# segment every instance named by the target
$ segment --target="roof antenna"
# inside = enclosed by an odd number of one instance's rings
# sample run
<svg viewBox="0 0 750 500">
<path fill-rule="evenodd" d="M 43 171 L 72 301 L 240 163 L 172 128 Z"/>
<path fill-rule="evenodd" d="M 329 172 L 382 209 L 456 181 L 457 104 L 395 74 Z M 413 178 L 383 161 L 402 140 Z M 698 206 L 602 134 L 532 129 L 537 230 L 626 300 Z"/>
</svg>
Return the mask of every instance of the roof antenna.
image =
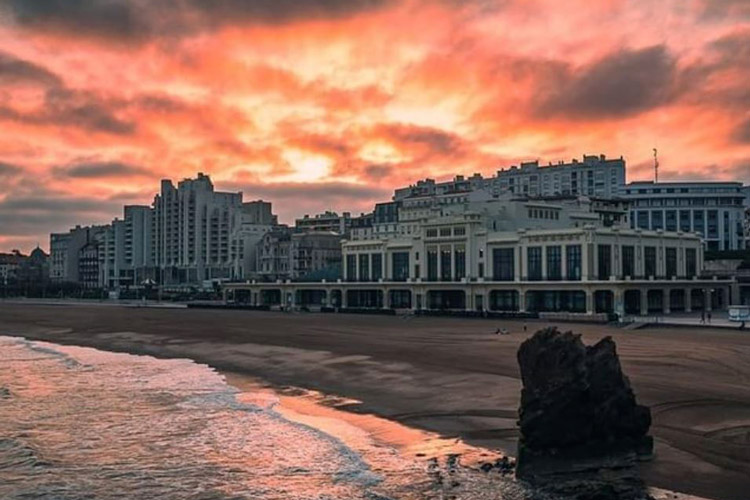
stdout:
<svg viewBox="0 0 750 500">
<path fill-rule="evenodd" d="M 655 183 L 658 183 L 658 173 L 659 165 L 658 156 L 658 152 L 656 148 L 653 148 L 654 163 L 654 167 Z"/>
</svg>

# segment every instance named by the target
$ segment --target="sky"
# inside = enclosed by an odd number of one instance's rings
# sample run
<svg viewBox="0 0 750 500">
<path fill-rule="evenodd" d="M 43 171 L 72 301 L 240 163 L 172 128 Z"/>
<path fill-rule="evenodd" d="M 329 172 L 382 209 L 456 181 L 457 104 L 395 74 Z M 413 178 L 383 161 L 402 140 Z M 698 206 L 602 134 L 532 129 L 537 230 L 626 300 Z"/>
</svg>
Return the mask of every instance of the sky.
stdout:
<svg viewBox="0 0 750 500">
<path fill-rule="evenodd" d="M 328 209 L 358 213 L 371 210 L 374 202 L 389 200 L 393 189 L 426 177 L 441 179 L 478 172 L 488 175 L 523 160 L 554 162 L 595 154 L 626 158 L 628 181 L 653 179 L 653 147 L 659 150 L 660 180 L 750 180 L 750 0 L 153 0 L 0 0 L 0 250 L 48 248 L 49 233 L 80 224 L 104 223 L 121 214 L 123 204 L 150 204 L 162 178 L 180 179 L 207 172 L 219 190 L 242 191 L 246 200 L 270 199 L 282 221 Z"/>
</svg>

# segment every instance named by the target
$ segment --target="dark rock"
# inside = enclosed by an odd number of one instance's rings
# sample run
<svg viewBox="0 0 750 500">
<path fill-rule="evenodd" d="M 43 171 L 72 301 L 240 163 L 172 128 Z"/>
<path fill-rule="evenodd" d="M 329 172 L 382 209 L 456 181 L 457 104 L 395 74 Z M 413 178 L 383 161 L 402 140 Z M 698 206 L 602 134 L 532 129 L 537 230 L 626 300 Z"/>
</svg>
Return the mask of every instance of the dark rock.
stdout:
<svg viewBox="0 0 750 500">
<path fill-rule="evenodd" d="M 628 379 L 622 371 L 613 341 L 609 336 L 589 348 L 582 343 L 580 336 L 570 332 L 562 333 L 555 328 L 548 328 L 537 332 L 520 346 L 518 357 L 523 385 L 519 425 L 521 433 L 518 446 L 517 476 L 551 493 L 581 500 L 630 500 L 648 497 L 636 467 L 637 459 L 650 456 L 653 448 L 652 440 L 647 434 L 651 421 L 649 408 L 638 405 Z"/>
</svg>

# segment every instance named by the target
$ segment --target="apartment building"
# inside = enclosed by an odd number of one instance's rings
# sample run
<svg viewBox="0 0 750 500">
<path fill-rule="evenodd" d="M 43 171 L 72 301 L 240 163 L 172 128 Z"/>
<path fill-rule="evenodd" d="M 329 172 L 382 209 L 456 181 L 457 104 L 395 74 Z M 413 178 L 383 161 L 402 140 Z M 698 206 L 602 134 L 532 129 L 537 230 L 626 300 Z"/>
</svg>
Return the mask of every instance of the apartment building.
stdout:
<svg viewBox="0 0 750 500">
<path fill-rule="evenodd" d="M 741 182 L 633 182 L 624 187 L 623 197 L 629 202 L 631 227 L 650 230 L 677 231 L 698 233 L 704 240 L 708 251 L 745 249 L 745 202 L 746 196 Z"/>
</svg>

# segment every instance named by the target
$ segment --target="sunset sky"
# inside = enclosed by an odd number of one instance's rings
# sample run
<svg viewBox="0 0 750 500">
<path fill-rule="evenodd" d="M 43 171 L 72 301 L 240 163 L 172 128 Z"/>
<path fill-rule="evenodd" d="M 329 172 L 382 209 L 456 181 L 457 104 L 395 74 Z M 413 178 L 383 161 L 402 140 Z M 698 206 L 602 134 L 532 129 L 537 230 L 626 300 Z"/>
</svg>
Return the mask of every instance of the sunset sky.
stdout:
<svg viewBox="0 0 750 500">
<path fill-rule="evenodd" d="M 63 231 L 75 224 L 104 223 L 121 214 L 122 204 L 150 204 L 161 178 L 181 179 L 200 171 L 210 174 L 218 190 L 243 191 L 246 199 L 270 199 L 283 222 L 291 222 L 295 216 L 327 209 L 359 213 L 390 197 L 393 188 L 427 177 L 440 179 L 479 171 L 487 175 L 521 160 L 557 161 L 594 153 L 626 157 L 628 180 L 652 179 L 652 147 L 659 150 L 662 179 L 735 179 L 750 183 L 750 1 L 744 0 L 79 0 L 0 0 L 0 251 L 48 246 L 49 231 Z"/>
</svg>

